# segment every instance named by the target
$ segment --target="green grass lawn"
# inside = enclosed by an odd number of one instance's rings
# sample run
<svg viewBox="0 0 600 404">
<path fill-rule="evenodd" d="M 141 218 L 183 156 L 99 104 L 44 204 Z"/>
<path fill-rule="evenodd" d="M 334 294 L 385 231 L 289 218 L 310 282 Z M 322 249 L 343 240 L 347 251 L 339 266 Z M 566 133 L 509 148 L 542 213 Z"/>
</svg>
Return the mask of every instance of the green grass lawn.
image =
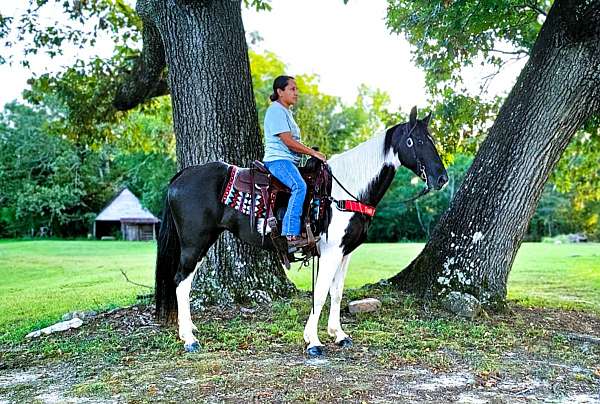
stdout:
<svg viewBox="0 0 600 404">
<path fill-rule="evenodd" d="M 600 312 L 600 244 L 596 243 L 569 244 L 531 243 L 524 243 L 519 251 L 509 277 L 508 297 L 527 305 L 584 309 Z M 424 245 L 420 243 L 402 244 L 370 244 L 362 246 L 352 257 L 346 280 L 346 287 L 351 288 L 358 287 L 367 283 L 373 283 L 392 276 L 411 262 L 414 257 L 420 252 Z M 290 278 L 301 288 L 309 289 L 311 285 L 310 270 L 300 270 L 292 269 L 289 273 Z"/>
<path fill-rule="evenodd" d="M 134 303 L 138 294 L 151 291 L 126 282 L 120 270 L 124 270 L 131 281 L 153 286 L 153 265 L 156 247 L 154 243 L 139 243 L 112 241 L 67 241 L 51 240 L 49 241 L 0 241 L 0 340 L 10 339 L 36 328 L 48 325 L 59 319 L 65 313 L 76 310 L 104 309 Z"/>
<path fill-rule="evenodd" d="M 0 341 L 13 340 L 33 329 L 51 324 L 67 312 L 77 310 L 101 309 L 134 303 L 136 295 L 150 291 L 126 282 L 120 270 L 124 270 L 132 281 L 152 286 L 155 248 L 155 243 L 108 241 L 51 241 L 0 241 Z M 527 243 L 520 250 L 509 280 L 509 297 L 530 305 L 585 309 L 600 313 L 600 244 L 562 245 Z M 347 288 L 353 288 L 389 277 L 405 266 L 422 248 L 423 244 L 370 244 L 362 246 L 353 256 L 346 281 Z M 290 278 L 302 289 L 310 288 L 310 269 L 297 270 L 295 266 L 289 273 Z"/>
</svg>

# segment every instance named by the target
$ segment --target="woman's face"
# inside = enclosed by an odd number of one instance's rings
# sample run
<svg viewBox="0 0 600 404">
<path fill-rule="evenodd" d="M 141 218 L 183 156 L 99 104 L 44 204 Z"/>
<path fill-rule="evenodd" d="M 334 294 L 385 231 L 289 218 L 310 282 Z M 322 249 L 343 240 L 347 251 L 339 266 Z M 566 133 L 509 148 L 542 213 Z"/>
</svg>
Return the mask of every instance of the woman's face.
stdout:
<svg viewBox="0 0 600 404">
<path fill-rule="evenodd" d="M 297 103 L 298 95 L 298 89 L 295 80 L 289 79 L 286 86 L 283 90 L 279 89 L 277 90 L 279 97 L 279 101 L 286 106 L 294 105 Z"/>
</svg>

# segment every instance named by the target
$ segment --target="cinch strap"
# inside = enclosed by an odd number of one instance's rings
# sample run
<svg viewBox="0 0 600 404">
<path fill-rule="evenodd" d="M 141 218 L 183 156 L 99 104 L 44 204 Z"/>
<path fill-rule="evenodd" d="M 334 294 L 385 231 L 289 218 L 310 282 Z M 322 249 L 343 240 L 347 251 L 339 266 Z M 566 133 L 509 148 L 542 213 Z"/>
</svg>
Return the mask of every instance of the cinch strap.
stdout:
<svg viewBox="0 0 600 404">
<path fill-rule="evenodd" d="M 375 215 L 376 209 L 375 207 L 367 205 L 357 201 L 347 200 L 336 200 L 336 205 L 339 210 L 344 211 L 355 212 L 364 214 L 372 217 Z"/>
</svg>

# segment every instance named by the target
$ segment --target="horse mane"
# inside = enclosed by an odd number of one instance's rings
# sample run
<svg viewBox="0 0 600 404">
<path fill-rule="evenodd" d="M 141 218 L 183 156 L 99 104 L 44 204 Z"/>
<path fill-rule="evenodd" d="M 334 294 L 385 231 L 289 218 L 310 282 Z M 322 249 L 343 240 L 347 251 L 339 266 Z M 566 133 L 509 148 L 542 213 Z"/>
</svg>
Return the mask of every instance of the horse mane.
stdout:
<svg viewBox="0 0 600 404">
<path fill-rule="evenodd" d="M 399 162 L 393 153 L 393 149 L 388 139 L 391 133 L 397 126 L 396 126 L 380 133 L 351 149 L 340 154 L 332 156 L 328 161 L 333 173 L 349 192 L 359 198 L 367 191 L 371 182 L 378 177 L 383 167 L 387 165 L 399 166 Z M 337 199 L 348 199 L 349 195 L 335 184 L 332 191 L 332 196 Z"/>
</svg>

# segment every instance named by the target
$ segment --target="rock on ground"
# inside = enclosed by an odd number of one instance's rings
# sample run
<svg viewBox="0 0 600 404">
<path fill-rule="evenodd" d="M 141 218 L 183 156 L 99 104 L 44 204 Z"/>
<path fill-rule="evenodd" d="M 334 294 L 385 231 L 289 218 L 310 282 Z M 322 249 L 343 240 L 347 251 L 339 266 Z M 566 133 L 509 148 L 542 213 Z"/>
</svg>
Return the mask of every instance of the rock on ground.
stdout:
<svg viewBox="0 0 600 404">
<path fill-rule="evenodd" d="M 443 299 L 442 303 L 445 309 L 459 316 L 470 319 L 476 318 L 481 313 L 481 304 L 478 299 L 471 295 L 466 293 L 455 292 L 450 293 Z"/>
<path fill-rule="evenodd" d="M 381 307 L 381 303 L 378 299 L 372 298 L 365 298 L 367 299 L 358 300 L 350 302 L 348 306 L 351 314 L 360 313 L 373 312 L 379 310 Z"/>
</svg>

